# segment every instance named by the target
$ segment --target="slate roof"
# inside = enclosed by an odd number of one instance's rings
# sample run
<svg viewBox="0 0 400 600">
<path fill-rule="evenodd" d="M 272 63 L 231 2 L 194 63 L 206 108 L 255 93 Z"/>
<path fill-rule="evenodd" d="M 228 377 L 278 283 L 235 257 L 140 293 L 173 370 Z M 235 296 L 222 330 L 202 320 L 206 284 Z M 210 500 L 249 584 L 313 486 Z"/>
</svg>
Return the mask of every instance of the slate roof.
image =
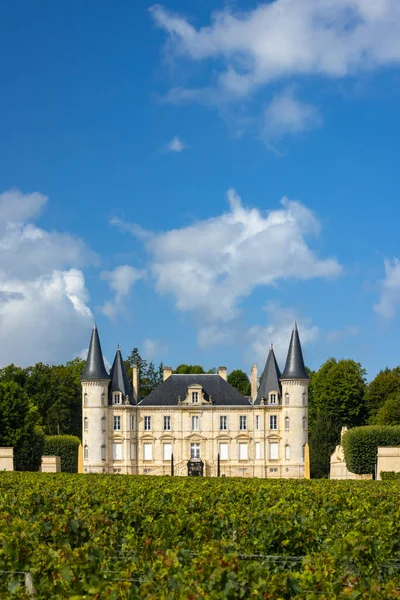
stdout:
<svg viewBox="0 0 400 600">
<path fill-rule="evenodd" d="M 281 392 L 280 376 L 280 372 L 272 346 L 271 345 L 263 373 L 260 383 L 258 391 L 257 397 L 254 403 L 255 405 L 260 404 L 261 398 L 264 397 L 266 402 L 268 399 L 269 392 L 276 391 L 280 394 Z"/>
<path fill-rule="evenodd" d="M 291 337 L 287 358 L 285 368 L 281 376 L 281 380 L 286 379 L 310 379 L 305 369 L 301 346 L 296 322 L 295 322 Z"/>
<path fill-rule="evenodd" d="M 105 368 L 101 347 L 96 324 L 94 322 L 89 348 L 86 365 L 82 374 L 81 381 L 100 380 L 109 380 L 110 377 Z"/>
<path fill-rule="evenodd" d="M 134 404 L 132 387 L 127 374 L 120 349 L 118 348 L 110 373 L 111 380 L 111 384 L 109 388 L 109 404 L 112 404 L 112 392 L 120 392 L 122 395 L 122 403 L 124 403 L 127 395 L 130 403 L 130 404 Z"/>
<path fill-rule="evenodd" d="M 205 397 L 208 401 L 211 395 L 212 405 L 221 406 L 249 406 L 251 403 L 249 399 L 242 395 L 222 378 L 218 375 L 212 374 L 192 374 L 188 375 L 174 374 L 169 377 L 140 402 L 140 406 L 171 406 L 178 405 L 178 398 L 180 395 L 182 402 L 186 397 L 189 385 L 198 384 L 202 386 Z"/>
</svg>

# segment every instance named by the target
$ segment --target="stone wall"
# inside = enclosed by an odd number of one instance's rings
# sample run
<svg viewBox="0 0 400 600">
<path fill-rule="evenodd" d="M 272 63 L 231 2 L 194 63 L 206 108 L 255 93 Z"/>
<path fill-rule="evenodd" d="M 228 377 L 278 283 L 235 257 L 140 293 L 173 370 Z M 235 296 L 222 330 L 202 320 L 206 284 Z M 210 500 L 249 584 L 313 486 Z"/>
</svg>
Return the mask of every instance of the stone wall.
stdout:
<svg viewBox="0 0 400 600">
<path fill-rule="evenodd" d="M 0 447 L 0 471 L 14 471 L 13 447 Z"/>
</svg>

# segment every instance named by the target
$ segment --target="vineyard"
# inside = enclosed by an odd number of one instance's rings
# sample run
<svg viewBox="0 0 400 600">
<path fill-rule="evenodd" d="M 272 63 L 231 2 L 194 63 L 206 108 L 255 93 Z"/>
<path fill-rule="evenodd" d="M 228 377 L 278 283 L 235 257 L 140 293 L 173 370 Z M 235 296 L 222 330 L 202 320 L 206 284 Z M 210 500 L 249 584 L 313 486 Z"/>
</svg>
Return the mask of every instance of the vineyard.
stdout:
<svg viewBox="0 0 400 600">
<path fill-rule="evenodd" d="M 193 600 L 201 599 L 298 598 L 320 599 L 329 598 L 400 598 L 400 510 L 398 481 L 272 481 L 235 479 L 163 478 L 93 475 L 0 473 L 0 599 L 5 600 L 19 598 L 55 599 L 78 600 L 84 598 L 114 600 L 143 598 Z"/>
</svg>

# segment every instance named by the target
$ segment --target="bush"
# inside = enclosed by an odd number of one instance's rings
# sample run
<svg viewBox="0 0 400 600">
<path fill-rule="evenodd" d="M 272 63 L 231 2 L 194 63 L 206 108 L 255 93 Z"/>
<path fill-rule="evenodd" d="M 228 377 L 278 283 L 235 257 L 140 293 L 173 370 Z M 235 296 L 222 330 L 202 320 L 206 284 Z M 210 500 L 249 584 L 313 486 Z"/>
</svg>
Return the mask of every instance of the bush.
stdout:
<svg viewBox="0 0 400 600">
<path fill-rule="evenodd" d="M 61 472 L 78 473 L 78 450 L 80 443 L 80 439 L 74 436 L 62 435 L 57 435 L 53 436 L 46 436 L 45 440 L 44 455 L 59 456 L 61 460 Z"/>
<path fill-rule="evenodd" d="M 14 449 L 15 469 L 21 471 L 39 471 L 41 466 L 41 459 L 44 452 L 45 442 L 45 436 L 43 430 L 37 425 L 30 437 L 29 442 L 25 442 L 23 446 L 17 447 Z"/>
<path fill-rule="evenodd" d="M 377 460 L 377 447 L 400 446 L 400 426 L 388 426 L 370 425 L 351 429 L 344 434 L 342 442 L 346 464 L 349 471 L 358 474 L 374 474 Z"/>
<path fill-rule="evenodd" d="M 384 480 L 395 480 L 400 479 L 400 472 L 386 472 L 382 471 L 381 474 L 381 479 Z"/>
</svg>

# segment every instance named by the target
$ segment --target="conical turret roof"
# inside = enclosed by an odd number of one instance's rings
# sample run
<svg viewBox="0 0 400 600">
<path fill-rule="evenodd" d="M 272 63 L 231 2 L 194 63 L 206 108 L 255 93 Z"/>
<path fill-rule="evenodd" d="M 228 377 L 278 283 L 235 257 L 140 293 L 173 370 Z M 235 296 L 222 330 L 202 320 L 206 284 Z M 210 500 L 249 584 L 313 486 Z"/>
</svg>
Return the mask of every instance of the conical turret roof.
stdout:
<svg viewBox="0 0 400 600">
<path fill-rule="evenodd" d="M 281 376 L 281 379 L 310 379 L 305 368 L 301 346 L 296 322 L 295 322 L 291 337 L 287 358 L 285 368 Z"/>
<path fill-rule="evenodd" d="M 105 368 L 101 347 L 96 324 L 94 322 L 86 364 L 83 372 L 81 378 L 82 381 L 89 380 L 109 380 L 110 378 Z"/>
<path fill-rule="evenodd" d="M 275 391 L 280 393 L 281 389 L 280 382 L 280 371 L 276 359 L 272 345 L 271 345 L 263 373 L 258 391 L 257 397 L 254 404 L 260 404 L 261 399 L 263 396 L 267 402 L 268 396 L 270 392 Z"/>
<path fill-rule="evenodd" d="M 133 404 L 133 394 L 132 387 L 127 374 L 123 360 L 122 355 L 120 348 L 118 348 L 115 357 L 110 373 L 111 378 L 110 393 L 110 405 L 112 400 L 112 392 L 120 392 L 122 395 L 122 402 L 124 403 L 127 396 L 130 404 Z"/>
</svg>

